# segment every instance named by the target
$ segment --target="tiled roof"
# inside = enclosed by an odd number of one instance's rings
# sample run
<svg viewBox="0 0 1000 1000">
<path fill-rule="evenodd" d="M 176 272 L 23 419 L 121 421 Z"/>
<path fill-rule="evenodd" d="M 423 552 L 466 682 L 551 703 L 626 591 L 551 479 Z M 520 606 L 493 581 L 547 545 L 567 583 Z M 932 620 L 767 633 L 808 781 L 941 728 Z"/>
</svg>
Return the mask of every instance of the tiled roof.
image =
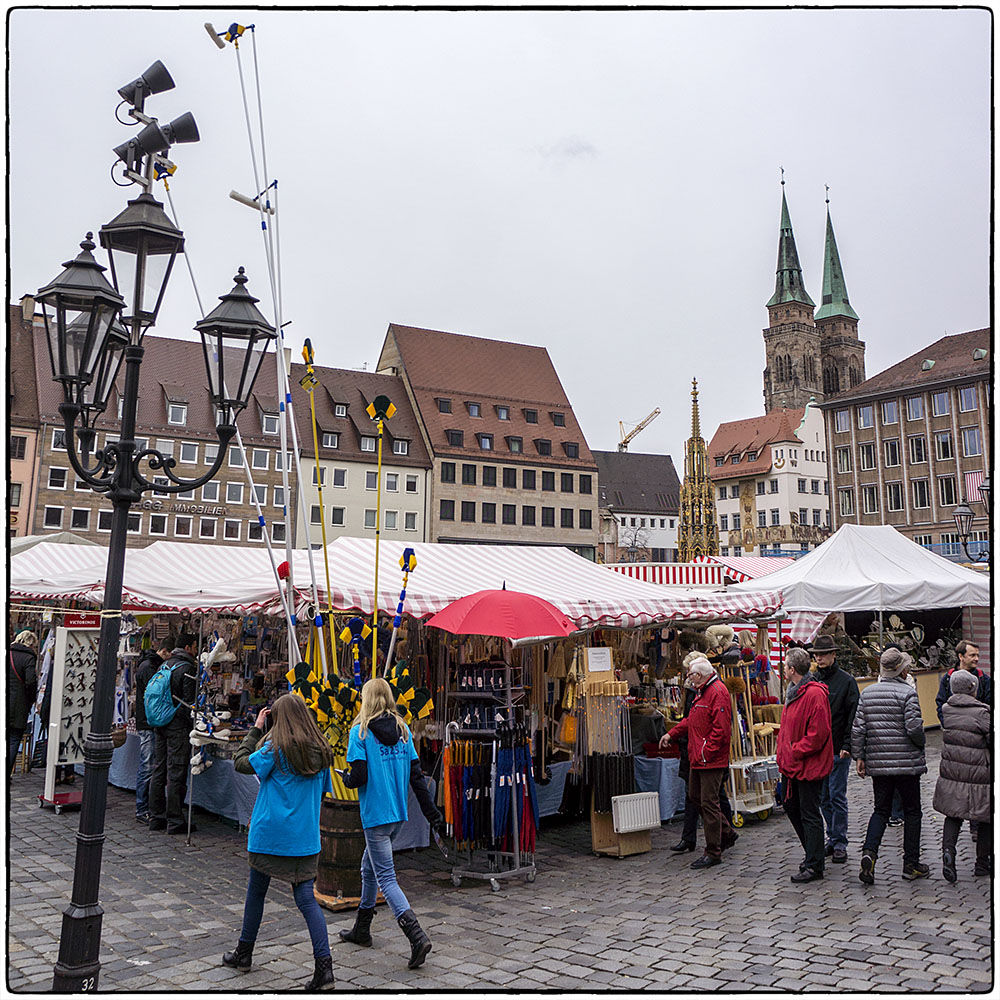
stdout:
<svg viewBox="0 0 1000 1000">
<path fill-rule="evenodd" d="M 37 368 L 34 353 L 32 323 L 24 321 L 21 305 L 12 303 L 9 307 L 8 386 L 10 407 L 9 416 L 11 423 L 32 426 L 36 425 L 38 420 L 38 404 L 36 386 L 37 373 L 51 378 L 51 368 L 43 337 L 42 347 L 44 367 Z M 16 379 L 10 376 L 16 372 Z"/>
<path fill-rule="evenodd" d="M 918 388 L 923 385 L 952 380 L 989 377 L 992 363 L 992 338 L 990 329 L 986 328 L 944 337 L 823 404 L 824 408 L 835 407 L 843 401 L 866 397 L 870 395 L 894 390 Z M 974 359 L 974 353 L 979 349 L 987 352 L 984 358 Z M 934 365 L 925 370 L 924 361 L 933 361 Z"/>
<path fill-rule="evenodd" d="M 435 455 L 552 465 L 594 469 L 594 460 L 546 349 L 494 340 L 390 324 L 377 369 L 384 372 L 397 365 L 394 354 L 397 350 L 411 387 Z M 492 454 L 481 449 L 477 435 L 493 435 Z M 462 446 L 449 444 L 447 431 L 462 431 Z M 522 453 L 511 453 L 506 438 L 521 438 Z M 539 453 L 536 440 L 551 441 L 551 456 Z M 579 457 L 570 459 L 565 450 L 564 444 L 576 445 Z M 438 399 L 449 399 L 452 412 L 440 412 Z M 528 423 L 524 411 L 536 410 L 538 423 Z M 500 420 L 497 407 L 506 407 L 509 420 Z M 480 416 L 471 415 L 469 403 L 478 403 Z M 562 414 L 564 426 L 557 426 L 551 414 Z"/>
<path fill-rule="evenodd" d="M 670 455 L 607 451 L 593 451 L 593 455 L 598 467 L 599 500 L 601 507 L 610 506 L 621 511 L 678 513 L 680 483 Z"/>
<path fill-rule="evenodd" d="M 720 424 L 708 445 L 709 475 L 712 480 L 744 478 L 768 472 L 771 468 L 771 444 L 785 442 L 802 443 L 794 432 L 804 417 L 804 409 L 786 409 L 782 408 L 761 416 Z M 745 461 L 746 452 L 757 452 L 757 458 L 751 462 Z M 726 458 L 725 465 L 719 467 L 716 463 L 716 458 Z M 735 455 L 740 456 L 740 462 L 733 464 L 731 458 Z"/>
</svg>

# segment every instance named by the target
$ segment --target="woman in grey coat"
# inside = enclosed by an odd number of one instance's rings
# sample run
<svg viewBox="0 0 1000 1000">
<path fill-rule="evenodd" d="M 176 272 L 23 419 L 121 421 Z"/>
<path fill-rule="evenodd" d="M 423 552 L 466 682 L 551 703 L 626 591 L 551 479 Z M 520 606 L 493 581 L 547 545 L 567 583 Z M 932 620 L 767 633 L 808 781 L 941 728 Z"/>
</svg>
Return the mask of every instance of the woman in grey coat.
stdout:
<svg viewBox="0 0 1000 1000">
<path fill-rule="evenodd" d="M 869 822 L 863 847 L 859 877 L 864 884 L 874 884 L 874 870 L 879 848 L 891 813 L 893 794 L 898 789 L 902 800 L 904 817 L 903 842 L 903 877 L 908 880 L 928 877 L 930 868 L 920 862 L 921 813 L 920 775 L 927 772 L 924 752 L 925 736 L 917 692 L 904 680 L 913 661 L 907 654 L 896 648 L 888 648 L 882 654 L 880 660 L 880 683 L 870 684 L 861 694 L 852 732 L 851 750 L 860 776 L 873 778 L 874 810 Z"/>
<path fill-rule="evenodd" d="M 990 875 L 992 871 L 992 843 L 990 753 L 990 711 L 988 706 L 977 700 L 978 679 L 975 674 L 962 670 L 955 670 L 950 677 L 951 695 L 941 708 L 943 728 L 943 749 L 939 776 L 935 789 L 933 801 L 934 808 L 945 815 L 943 838 L 943 872 L 945 879 L 953 883 L 957 880 L 956 863 L 956 847 L 963 820 L 979 821 L 975 875 Z"/>
</svg>

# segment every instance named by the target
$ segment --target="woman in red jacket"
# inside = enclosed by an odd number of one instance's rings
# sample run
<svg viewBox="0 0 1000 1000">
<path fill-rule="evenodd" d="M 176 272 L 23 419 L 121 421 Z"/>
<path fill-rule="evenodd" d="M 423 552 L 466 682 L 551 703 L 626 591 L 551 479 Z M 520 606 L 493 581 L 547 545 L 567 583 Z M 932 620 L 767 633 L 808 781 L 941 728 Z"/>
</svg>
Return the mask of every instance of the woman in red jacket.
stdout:
<svg viewBox="0 0 1000 1000">
<path fill-rule="evenodd" d="M 833 749 L 831 715 L 828 692 L 825 685 L 809 678 L 810 656 L 804 649 L 793 649 L 788 652 L 785 662 L 785 678 L 788 683 L 777 743 L 777 763 L 785 779 L 784 808 L 805 851 L 805 858 L 798 872 L 790 877 L 792 882 L 801 883 L 822 879 L 824 874 L 824 825 L 820 805 L 823 781 L 833 769 Z"/>
<path fill-rule="evenodd" d="M 693 869 L 701 869 L 720 864 L 723 850 L 736 842 L 736 835 L 723 816 L 719 802 L 719 790 L 728 775 L 729 755 L 732 721 L 732 706 L 730 693 L 706 658 L 695 658 L 688 667 L 690 680 L 697 693 L 689 714 L 660 739 L 660 746 L 664 748 L 670 740 L 686 734 L 688 739 L 688 757 L 690 766 L 688 796 L 697 804 L 702 817 L 706 843 L 705 854 L 690 865 Z"/>
</svg>

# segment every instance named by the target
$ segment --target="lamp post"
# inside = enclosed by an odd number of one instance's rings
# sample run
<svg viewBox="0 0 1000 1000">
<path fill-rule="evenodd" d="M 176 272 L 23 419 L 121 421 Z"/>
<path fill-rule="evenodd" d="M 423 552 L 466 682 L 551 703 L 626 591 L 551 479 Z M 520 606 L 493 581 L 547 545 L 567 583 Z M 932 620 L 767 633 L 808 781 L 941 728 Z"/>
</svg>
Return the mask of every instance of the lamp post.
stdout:
<svg viewBox="0 0 1000 1000">
<path fill-rule="evenodd" d="M 265 350 L 277 334 L 255 307 L 256 300 L 246 290 L 242 267 L 232 292 L 196 328 L 202 336 L 210 396 L 216 417 L 219 451 L 210 471 L 192 480 L 182 480 L 174 473 L 175 459 L 151 448 L 136 451 L 135 431 L 144 333 L 154 325 L 176 254 L 183 251 L 184 237 L 149 192 L 154 157 L 166 147 L 156 142 L 157 149 L 130 154 L 128 177 L 146 189 L 100 232 L 101 243 L 110 253 L 114 286 L 103 276 L 106 269 L 94 259 L 92 234 L 88 233 L 75 260 L 65 262 L 62 274 L 38 291 L 54 378 L 62 384 L 64 399 L 59 408 L 64 424 L 67 455 L 77 477 L 97 493 L 107 494 L 113 509 L 90 733 L 84 743 L 84 779 L 71 901 L 64 914 L 52 990 L 69 993 L 98 991 L 103 910 L 99 902 L 108 773 L 112 756 L 111 729 L 120 627 L 122 587 L 129 511 L 146 490 L 172 493 L 193 489 L 211 480 L 223 463 L 238 415 L 247 404 Z M 104 410 L 123 361 L 125 370 L 119 439 L 95 452 L 95 421 Z M 155 483 L 143 473 L 142 465 L 167 477 L 168 483 Z M 186 138 L 173 141 L 194 141 L 198 133 L 191 118 Z M 134 116 L 147 123 L 146 131 L 157 123 L 138 112 Z"/>
<path fill-rule="evenodd" d="M 964 552 L 968 560 L 972 562 L 991 563 L 991 552 L 988 546 L 979 548 L 974 556 L 970 551 L 968 546 L 975 514 L 968 502 L 964 501 L 954 509 L 954 517 Z M 988 473 L 979 486 L 979 492 L 986 511 L 988 525 L 992 523 L 991 492 L 991 485 Z"/>
</svg>

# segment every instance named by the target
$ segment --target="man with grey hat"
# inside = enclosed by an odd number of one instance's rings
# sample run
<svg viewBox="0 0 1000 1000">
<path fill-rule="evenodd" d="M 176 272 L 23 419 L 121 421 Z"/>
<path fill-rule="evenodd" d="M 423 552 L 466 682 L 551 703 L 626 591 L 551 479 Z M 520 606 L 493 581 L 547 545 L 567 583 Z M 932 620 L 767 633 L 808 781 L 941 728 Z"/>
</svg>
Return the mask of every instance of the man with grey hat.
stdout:
<svg viewBox="0 0 1000 1000">
<path fill-rule="evenodd" d="M 879 848 L 890 816 L 893 794 L 898 788 L 902 801 L 904 817 L 903 836 L 903 878 L 910 880 L 928 877 L 930 868 L 920 862 L 921 817 L 920 775 L 927 772 L 924 752 L 925 736 L 917 692 L 907 684 L 905 679 L 913 659 L 897 648 L 888 648 L 882 654 L 880 660 L 880 683 L 869 685 L 861 694 L 852 732 L 851 747 L 859 776 L 872 778 L 874 797 L 874 811 L 869 821 L 862 854 L 859 878 L 865 884 L 874 884 L 874 871 Z"/>
</svg>

